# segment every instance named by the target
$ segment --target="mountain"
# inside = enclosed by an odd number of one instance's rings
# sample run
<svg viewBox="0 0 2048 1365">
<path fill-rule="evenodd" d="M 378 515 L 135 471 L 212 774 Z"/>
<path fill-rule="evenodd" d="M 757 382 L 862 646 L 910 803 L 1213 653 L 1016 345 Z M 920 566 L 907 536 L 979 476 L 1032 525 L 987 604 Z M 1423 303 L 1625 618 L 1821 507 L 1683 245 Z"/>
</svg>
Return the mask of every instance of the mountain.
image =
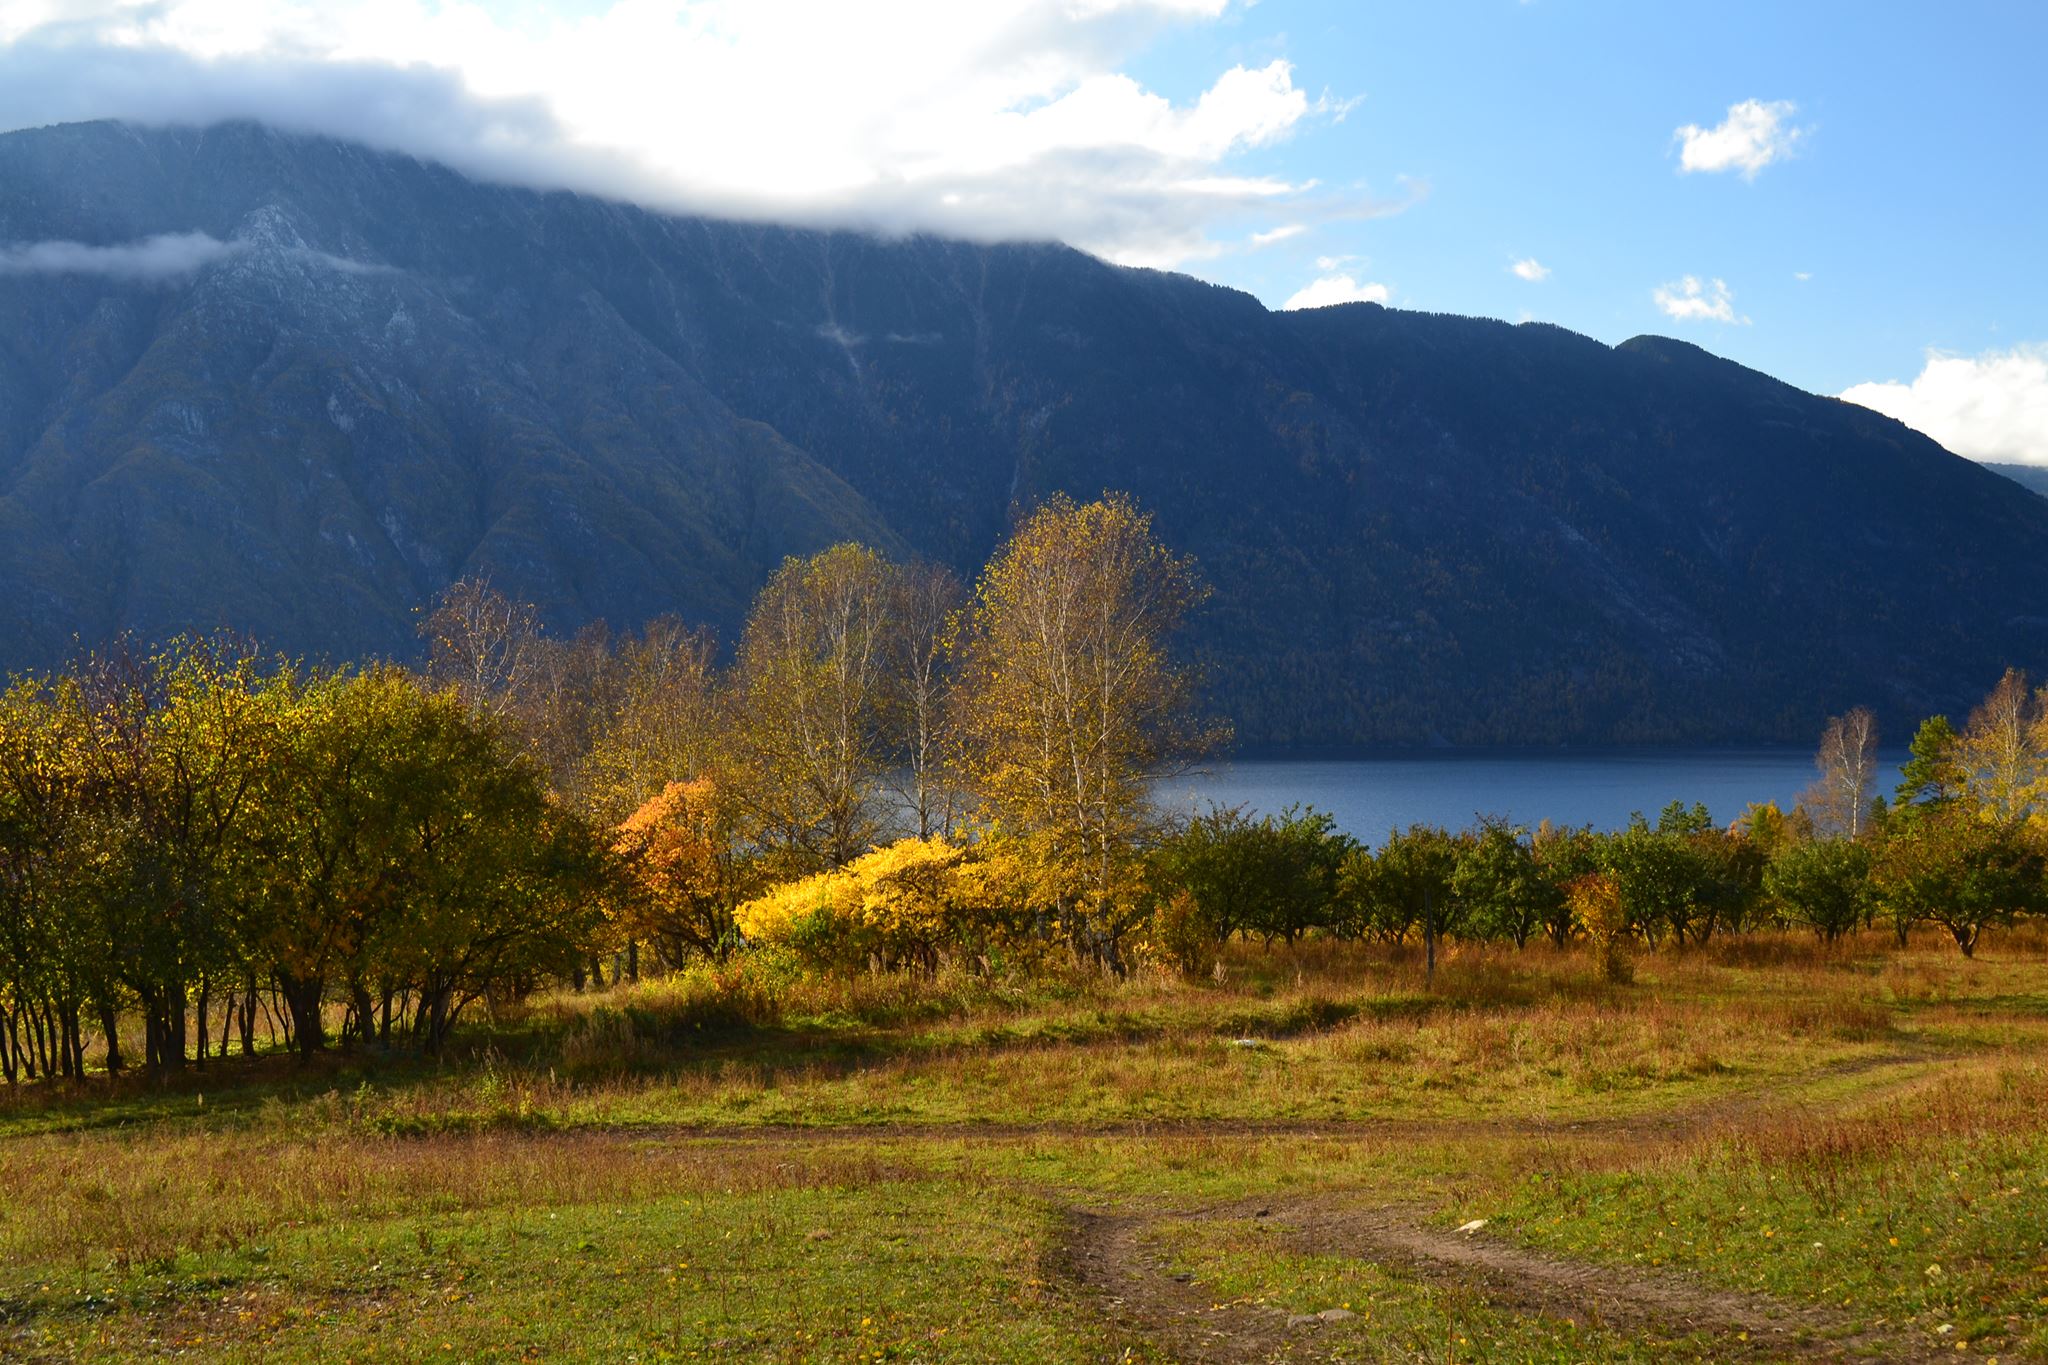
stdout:
<svg viewBox="0 0 2048 1365">
<path fill-rule="evenodd" d="M 1198 556 L 1216 591 L 1191 639 L 1220 705 L 1254 744 L 1810 741 L 1827 712 L 1871 703 L 1896 739 L 1922 714 L 1967 706 L 2010 664 L 2048 664 L 2048 504 L 1878 413 L 1803 392 L 1674 340 L 1643 336 L 1612 348 L 1557 328 L 1353 306 L 1274 314 L 1246 295 L 1173 274 L 1118 268 L 1067 247 L 870 236 L 674 217 L 586 197 L 477 184 L 434 164 L 238 123 L 197 131 L 86 123 L 0 136 L 0 338 L 0 667 L 48 666 L 82 639 L 234 624 L 281 648 L 328 657 L 413 651 L 412 610 L 459 574 L 486 573 L 566 630 L 599 616 L 624 625 L 670 610 L 733 634 L 752 592 L 780 558 L 850 537 L 975 568 L 1020 506 L 1051 491 L 1128 490 L 1155 512 L 1161 535 Z"/>
<path fill-rule="evenodd" d="M 2014 464 L 1986 462 L 1986 467 L 2036 493 L 2048 498 L 2048 466 Z"/>
</svg>

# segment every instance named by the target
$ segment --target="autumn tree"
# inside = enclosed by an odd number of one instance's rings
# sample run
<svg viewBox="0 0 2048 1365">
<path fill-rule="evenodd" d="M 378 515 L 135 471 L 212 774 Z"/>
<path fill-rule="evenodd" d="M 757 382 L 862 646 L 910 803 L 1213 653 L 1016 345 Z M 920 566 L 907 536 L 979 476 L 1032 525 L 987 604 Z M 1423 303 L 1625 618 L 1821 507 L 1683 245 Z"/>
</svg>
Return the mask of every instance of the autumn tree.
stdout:
<svg viewBox="0 0 2048 1365">
<path fill-rule="evenodd" d="M 750 941 L 785 945 L 821 966 L 851 966 L 863 960 L 883 970 L 909 967 L 930 975 L 948 951 L 984 949 L 990 925 L 982 912 L 982 882 L 968 875 L 969 849 L 948 839 L 910 837 L 874 849 L 843 866 L 779 885 L 738 907 L 737 925 Z"/>
<path fill-rule="evenodd" d="M 732 944 L 736 908 L 752 891 L 753 873 L 738 844 L 730 801 L 708 777 L 688 782 L 670 782 L 619 826 L 613 848 L 624 863 L 629 883 L 621 899 L 620 926 L 627 937 L 652 944 L 670 966 L 679 965 L 691 955 L 723 956 Z"/>
<path fill-rule="evenodd" d="M 1136 863 L 1141 846 L 1160 828 L 1148 783 L 1203 753 L 1213 736 L 1196 723 L 1193 673 L 1173 655 L 1173 636 L 1204 593 L 1192 563 L 1155 539 L 1150 519 L 1126 496 L 1112 495 L 1084 505 L 1056 495 L 1020 524 L 983 572 L 965 622 L 961 682 L 964 769 L 988 819 L 1037 841 L 1044 853 L 1049 903 L 1075 951 L 1122 972 L 1121 936 L 1150 914 L 1123 892 L 1143 875 Z"/>
<path fill-rule="evenodd" d="M 1554 946 L 1561 949 L 1569 942 L 1576 928 L 1574 913 L 1564 889 L 1576 879 L 1597 872 L 1603 864 L 1602 842 L 1589 826 L 1558 826 L 1544 820 L 1539 822 L 1531 837 L 1531 851 L 1539 873 L 1550 888 L 1554 898 L 1542 927 Z"/>
<path fill-rule="evenodd" d="M 1615 878 L 1603 873 L 1591 872 L 1572 878 L 1562 886 L 1564 900 L 1571 913 L 1574 926 L 1594 948 L 1600 959 L 1604 977 L 1611 982 L 1625 985 L 1634 979 L 1634 967 L 1629 955 L 1629 945 L 1635 934 L 1634 917 L 1625 904 L 1622 891 Z"/>
<path fill-rule="evenodd" d="M 874 799 L 889 756 L 885 733 L 889 616 L 894 595 L 894 572 L 878 553 L 863 546 L 842 543 L 807 559 L 787 559 L 757 597 L 739 648 L 733 727 L 745 766 L 737 791 L 760 841 L 792 869 L 841 867 L 872 845 L 882 825 Z"/>
<path fill-rule="evenodd" d="M 334 993 L 350 1004 L 350 1041 L 390 1041 L 394 1026 L 421 1046 L 438 1050 L 466 1006 L 493 989 L 515 989 L 570 966 L 591 940 L 604 871 L 587 828 L 549 799 L 539 770 L 494 721 L 474 710 L 455 688 L 432 689 L 401 669 L 383 667 L 290 680 L 282 745 L 266 769 L 254 839 L 266 870 L 259 945 L 291 1018 L 293 1043 L 303 1055 L 326 1045 L 324 1002 Z"/>
<path fill-rule="evenodd" d="M 2011 668 L 1972 714 L 1953 751 L 1965 793 L 1973 803 L 1999 821 L 2022 820 L 2032 813 L 2048 785 L 2048 717 L 2048 699 L 2031 692 L 2025 673 Z"/>
<path fill-rule="evenodd" d="M 728 718 L 719 690 L 715 644 L 709 632 L 687 628 L 673 616 L 653 620 L 637 635 L 618 640 L 607 661 L 603 685 L 589 694 L 589 734 L 582 772 L 575 788 L 588 815 L 604 824 L 617 825 L 673 784 L 712 780 L 720 776 L 729 751 L 723 737 Z M 727 782 L 719 800 L 729 806 L 732 793 Z"/>
<path fill-rule="evenodd" d="M 1827 721 L 1815 759 L 1818 777 L 1802 799 L 1819 831 L 1852 839 L 1861 837 L 1867 825 L 1879 771 L 1877 722 L 1869 708 L 1859 707 Z"/>
<path fill-rule="evenodd" d="M 965 589 L 951 569 L 927 562 L 915 562 L 893 571 L 885 643 L 887 676 L 883 703 L 898 794 L 920 840 L 951 833 L 958 814 L 955 786 L 949 779 L 953 750 L 955 712 L 950 648 L 955 619 L 965 600 Z"/>
<path fill-rule="evenodd" d="M 486 577 L 468 577 L 449 586 L 419 621 L 418 632 L 428 648 L 427 673 L 434 682 L 455 687 L 467 705 L 500 716 L 512 709 L 516 695 L 537 662 L 540 625 L 535 607 L 509 598 L 497 591 Z"/>
<path fill-rule="evenodd" d="M 145 1027 L 145 1061 L 152 1069 L 184 1066 L 190 1044 L 202 1063 L 208 1054 L 209 1010 L 223 994 L 233 992 L 248 1009 L 249 927 L 262 870 L 250 856 L 248 832 L 258 787 L 276 747 L 275 675 L 246 641 L 221 636 L 175 642 L 145 659 L 123 642 L 87 658 L 77 672 L 89 779 L 120 823 L 123 893 L 105 904 L 122 980 L 139 1002 Z"/>
<path fill-rule="evenodd" d="M 100 902 L 118 890 L 93 874 L 108 866 L 103 803 L 96 799 L 82 757 L 76 679 L 20 679 L 0 691 L 0 1071 L 9 1083 L 42 1075 L 79 1076 L 85 1066 L 81 1014 L 92 1008 L 105 1034 L 109 1071 L 122 1066 L 116 1012 L 125 1001 L 115 977 L 115 945 L 107 938 Z"/>
</svg>

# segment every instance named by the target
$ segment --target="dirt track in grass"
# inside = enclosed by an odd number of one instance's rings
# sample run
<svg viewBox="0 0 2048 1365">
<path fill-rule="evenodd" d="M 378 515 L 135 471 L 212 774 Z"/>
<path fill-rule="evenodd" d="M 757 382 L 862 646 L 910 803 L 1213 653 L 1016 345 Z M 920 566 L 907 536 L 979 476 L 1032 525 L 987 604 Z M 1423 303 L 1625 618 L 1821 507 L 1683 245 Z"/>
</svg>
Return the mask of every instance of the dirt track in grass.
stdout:
<svg viewBox="0 0 2048 1365">
<path fill-rule="evenodd" d="M 1615 1332 L 1646 1343 L 1687 1337 L 1705 1341 L 1711 1360 L 1930 1360 L 1955 1358 L 1912 1328 L 1880 1331 L 1828 1310 L 1700 1284 L 1679 1273 L 1588 1264 L 1516 1248 L 1483 1232 L 1462 1233 L 1430 1227 L 1416 1210 L 1313 1197 L 1141 1212 L 1070 1210 L 1056 1265 L 1115 1325 L 1173 1359 L 1204 1365 L 1325 1359 L 1325 1339 L 1341 1325 L 1260 1305 L 1217 1304 L 1184 1274 L 1177 1276 L 1147 1235 L 1160 1223 L 1251 1222 L 1269 1229 L 1277 1251 L 1356 1258 L 1399 1276 L 1468 1290 L 1496 1309 Z M 1349 1359 L 1372 1349 L 1371 1338 L 1345 1330 Z M 1387 1359 L 1406 1357 L 1389 1344 Z"/>
</svg>

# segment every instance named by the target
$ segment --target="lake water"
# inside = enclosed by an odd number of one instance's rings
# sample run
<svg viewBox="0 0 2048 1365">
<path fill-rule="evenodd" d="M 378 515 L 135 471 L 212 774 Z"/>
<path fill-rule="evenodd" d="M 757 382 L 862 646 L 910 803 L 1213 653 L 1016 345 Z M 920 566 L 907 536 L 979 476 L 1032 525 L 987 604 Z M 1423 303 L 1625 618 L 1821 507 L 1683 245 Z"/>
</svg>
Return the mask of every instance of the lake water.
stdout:
<svg viewBox="0 0 2048 1365">
<path fill-rule="evenodd" d="M 1532 827 L 1545 818 L 1556 824 L 1618 829 L 1638 810 L 1651 818 L 1673 799 L 1705 803 L 1716 822 L 1726 825 L 1753 802 L 1775 801 L 1788 809 L 1816 775 L 1811 753 L 1793 750 L 1649 749 L 1580 751 L 1434 751 L 1363 757 L 1235 759 L 1206 772 L 1163 781 L 1159 797 L 1177 809 L 1202 811 L 1212 803 L 1247 806 L 1255 813 L 1277 813 L 1295 803 L 1330 813 L 1340 828 L 1361 839 L 1376 840 L 1391 829 L 1423 822 L 1458 829 L 1473 824 L 1478 815 L 1501 816 Z M 1885 753 L 1878 791 L 1889 798 L 1905 753 Z"/>
</svg>

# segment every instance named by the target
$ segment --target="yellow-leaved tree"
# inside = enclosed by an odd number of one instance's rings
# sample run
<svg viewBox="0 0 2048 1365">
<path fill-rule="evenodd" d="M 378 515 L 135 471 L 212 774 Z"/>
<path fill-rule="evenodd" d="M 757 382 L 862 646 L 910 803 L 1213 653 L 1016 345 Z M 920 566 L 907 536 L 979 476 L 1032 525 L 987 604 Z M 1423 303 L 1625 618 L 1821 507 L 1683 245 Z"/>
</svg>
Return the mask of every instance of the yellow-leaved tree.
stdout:
<svg viewBox="0 0 2048 1365">
<path fill-rule="evenodd" d="M 1961 774 L 1965 796 L 1993 820 L 2008 823 L 2026 820 L 2048 806 L 2048 688 L 2034 693 L 2024 672 L 2010 668 L 1982 703 L 1972 713 L 1963 732 L 1954 745 L 1954 757 Z"/>
<path fill-rule="evenodd" d="M 1151 906 L 1131 891 L 1141 880 L 1137 852 L 1160 823 L 1150 797 L 1151 781 L 1191 762 L 1221 737 L 1196 717 L 1194 673 L 1173 656 L 1172 637 L 1205 593 L 1191 560 L 1168 549 L 1153 535 L 1151 519 L 1126 495 L 1112 494 L 1083 505 L 1057 494 L 1021 523 L 985 569 L 964 624 L 960 681 L 962 767 L 984 815 L 1026 842 L 1038 866 L 1037 887 L 1077 955 L 1121 973 L 1127 968 L 1123 939 L 1146 920 Z"/>
<path fill-rule="evenodd" d="M 841 867 L 872 845 L 879 826 L 875 797 L 887 764 L 885 715 L 888 681 L 888 630 L 895 571 L 876 551 L 849 542 L 807 558 L 786 560 L 757 598 L 739 647 L 733 728 L 743 774 L 738 791 L 756 841 L 790 869 Z"/>
</svg>

